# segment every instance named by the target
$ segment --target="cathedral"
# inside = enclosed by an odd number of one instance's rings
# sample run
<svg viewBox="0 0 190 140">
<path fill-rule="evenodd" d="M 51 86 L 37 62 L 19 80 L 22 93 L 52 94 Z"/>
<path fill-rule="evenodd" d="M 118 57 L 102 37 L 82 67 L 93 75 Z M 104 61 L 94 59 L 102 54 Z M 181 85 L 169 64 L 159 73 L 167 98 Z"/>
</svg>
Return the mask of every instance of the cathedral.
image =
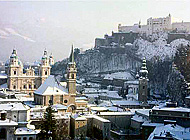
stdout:
<svg viewBox="0 0 190 140">
<path fill-rule="evenodd" d="M 41 64 L 37 66 L 37 69 L 33 68 L 34 67 L 29 67 L 25 69 L 22 63 L 19 59 L 17 55 L 17 51 L 14 49 L 7 64 L 6 65 L 6 72 L 8 77 L 7 84 L 9 90 L 17 91 L 26 93 L 31 96 L 33 96 L 34 91 L 47 79 L 50 74 L 51 65 L 55 64 L 54 63 L 53 57 L 51 54 L 48 58 L 47 51 L 45 50 L 43 55 L 41 59 Z"/>
</svg>

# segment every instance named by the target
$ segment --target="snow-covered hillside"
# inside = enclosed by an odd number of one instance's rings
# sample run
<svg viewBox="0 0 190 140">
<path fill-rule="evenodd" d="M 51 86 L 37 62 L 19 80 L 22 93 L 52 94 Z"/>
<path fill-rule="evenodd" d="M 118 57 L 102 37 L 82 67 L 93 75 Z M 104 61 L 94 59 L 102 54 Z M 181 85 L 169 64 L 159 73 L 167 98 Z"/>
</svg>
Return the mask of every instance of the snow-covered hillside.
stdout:
<svg viewBox="0 0 190 140">
<path fill-rule="evenodd" d="M 139 38 L 141 39 L 137 39 L 134 43 L 139 49 L 137 51 L 137 55 L 141 58 L 146 57 L 146 59 L 152 61 L 150 60 L 156 57 L 162 60 L 166 60 L 164 59 L 170 58 L 172 59 L 174 57 L 177 50 L 181 45 L 185 46 L 190 45 L 190 41 L 183 39 L 178 39 L 173 41 L 169 44 L 167 44 L 167 42 L 164 38 L 160 38 L 153 42 L 150 42 L 146 40 Z"/>
</svg>

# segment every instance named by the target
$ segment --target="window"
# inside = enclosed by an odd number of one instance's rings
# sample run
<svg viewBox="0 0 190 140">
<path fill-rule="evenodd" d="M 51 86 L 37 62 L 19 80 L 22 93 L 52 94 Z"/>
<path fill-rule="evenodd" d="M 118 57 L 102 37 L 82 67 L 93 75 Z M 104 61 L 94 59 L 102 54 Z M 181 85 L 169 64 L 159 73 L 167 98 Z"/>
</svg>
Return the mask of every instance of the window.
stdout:
<svg viewBox="0 0 190 140">
<path fill-rule="evenodd" d="M 14 72 L 14 75 L 16 75 L 16 69 Z"/>
<path fill-rule="evenodd" d="M 64 103 L 67 103 L 69 101 L 65 100 L 64 99 Z"/>
<path fill-rule="evenodd" d="M 13 89 L 16 89 L 16 86 L 14 84 Z"/>
<path fill-rule="evenodd" d="M 63 103 L 63 95 L 60 95 L 60 103 Z"/>
<path fill-rule="evenodd" d="M 33 137 L 29 137 L 29 140 L 33 140 Z"/>
<path fill-rule="evenodd" d="M 26 85 L 24 85 L 23 88 L 26 89 Z"/>
<path fill-rule="evenodd" d="M 35 90 L 36 89 L 36 85 L 34 85 Z"/>
<path fill-rule="evenodd" d="M 30 83 L 29 85 L 29 89 L 33 88 L 32 87 Z"/>
<path fill-rule="evenodd" d="M 72 74 L 72 79 L 74 79 L 74 74 Z"/>
<path fill-rule="evenodd" d="M 18 137 L 17 140 L 21 140 L 21 137 Z"/>
<path fill-rule="evenodd" d="M 5 128 L 1 128 L 0 131 L 0 139 L 6 139 L 7 133 Z"/>
<path fill-rule="evenodd" d="M 24 137 L 23 140 L 27 140 L 27 137 Z"/>
<path fill-rule="evenodd" d="M 45 73 L 46 76 L 48 74 L 46 70 Z"/>
<path fill-rule="evenodd" d="M 143 89 L 145 89 L 145 86 L 143 86 Z"/>
</svg>

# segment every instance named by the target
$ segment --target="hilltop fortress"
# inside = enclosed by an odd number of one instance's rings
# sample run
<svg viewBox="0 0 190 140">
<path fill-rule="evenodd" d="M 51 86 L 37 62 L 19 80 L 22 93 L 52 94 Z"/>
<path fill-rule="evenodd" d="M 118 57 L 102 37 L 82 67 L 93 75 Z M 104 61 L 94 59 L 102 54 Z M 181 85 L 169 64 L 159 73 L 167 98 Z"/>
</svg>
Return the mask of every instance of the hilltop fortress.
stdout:
<svg viewBox="0 0 190 140">
<path fill-rule="evenodd" d="M 158 18 L 152 18 L 147 19 L 147 24 L 145 25 L 141 25 L 141 23 L 135 24 L 132 26 L 122 26 L 120 23 L 118 26 L 118 32 L 126 33 L 127 32 L 143 33 L 148 34 L 146 35 L 151 35 L 151 34 L 163 31 L 168 31 L 185 32 L 190 32 L 190 22 L 178 22 L 172 23 L 171 19 L 171 15 L 170 14 L 166 17 Z"/>
</svg>

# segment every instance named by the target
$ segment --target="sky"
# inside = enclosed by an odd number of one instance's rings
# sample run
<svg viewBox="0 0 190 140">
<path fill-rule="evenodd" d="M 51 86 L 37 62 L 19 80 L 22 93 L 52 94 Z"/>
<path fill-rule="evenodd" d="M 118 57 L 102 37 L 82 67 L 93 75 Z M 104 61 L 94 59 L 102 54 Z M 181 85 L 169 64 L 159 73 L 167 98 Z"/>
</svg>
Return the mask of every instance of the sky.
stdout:
<svg viewBox="0 0 190 140">
<path fill-rule="evenodd" d="M 190 2 L 189 0 L 156 0 L 120 0 L 114 1 L 110 0 L 104 1 L 99 0 L 73 1 L 39 1 L 35 0 L 31 1 L 4 1 L 0 0 L 0 29 L 9 27 L 13 28 L 15 32 L 19 33 L 29 38 L 34 41 L 33 45 L 40 44 L 37 48 L 33 49 L 33 57 L 22 57 L 29 61 L 33 61 L 37 58 L 39 58 L 42 53 L 38 53 L 38 50 L 43 51 L 46 46 L 52 52 L 54 56 L 56 61 L 61 60 L 69 56 L 71 46 L 73 43 L 75 47 L 80 48 L 87 49 L 93 47 L 95 38 L 99 38 L 104 36 L 104 34 L 110 35 L 112 31 L 117 32 L 117 28 L 118 24 L 127 25 L 132 25 L 141 21 L 141 24 L 146 24 L 146 20 L 151 17 L 166 17 L 170 13 L 174 22 L 179 21 L 190 21 L 190 15 L 189 17 L 190 10 L 189 6 Z M 7 59 L 12 50 L 7 50 L 5 45 L 1 47 L 1 43 L 7 44 L 1 37 L 0 42 L 0 55 L 4 55 L 2 61 L 4 61 L 6 57 L 3 53 L 4 50 L 8 51 L 7 55 Z M 20 49 L 22 55 L 27 55 L 27 49 Z M 45 45 L 41 45 L 40 42 L 44 37 L 45 39 Z M 43 32 L 49 34 L 45 36 L 41 35 Z M 17 48 L 22 48 L 20 44 Z"/>
</svg>

